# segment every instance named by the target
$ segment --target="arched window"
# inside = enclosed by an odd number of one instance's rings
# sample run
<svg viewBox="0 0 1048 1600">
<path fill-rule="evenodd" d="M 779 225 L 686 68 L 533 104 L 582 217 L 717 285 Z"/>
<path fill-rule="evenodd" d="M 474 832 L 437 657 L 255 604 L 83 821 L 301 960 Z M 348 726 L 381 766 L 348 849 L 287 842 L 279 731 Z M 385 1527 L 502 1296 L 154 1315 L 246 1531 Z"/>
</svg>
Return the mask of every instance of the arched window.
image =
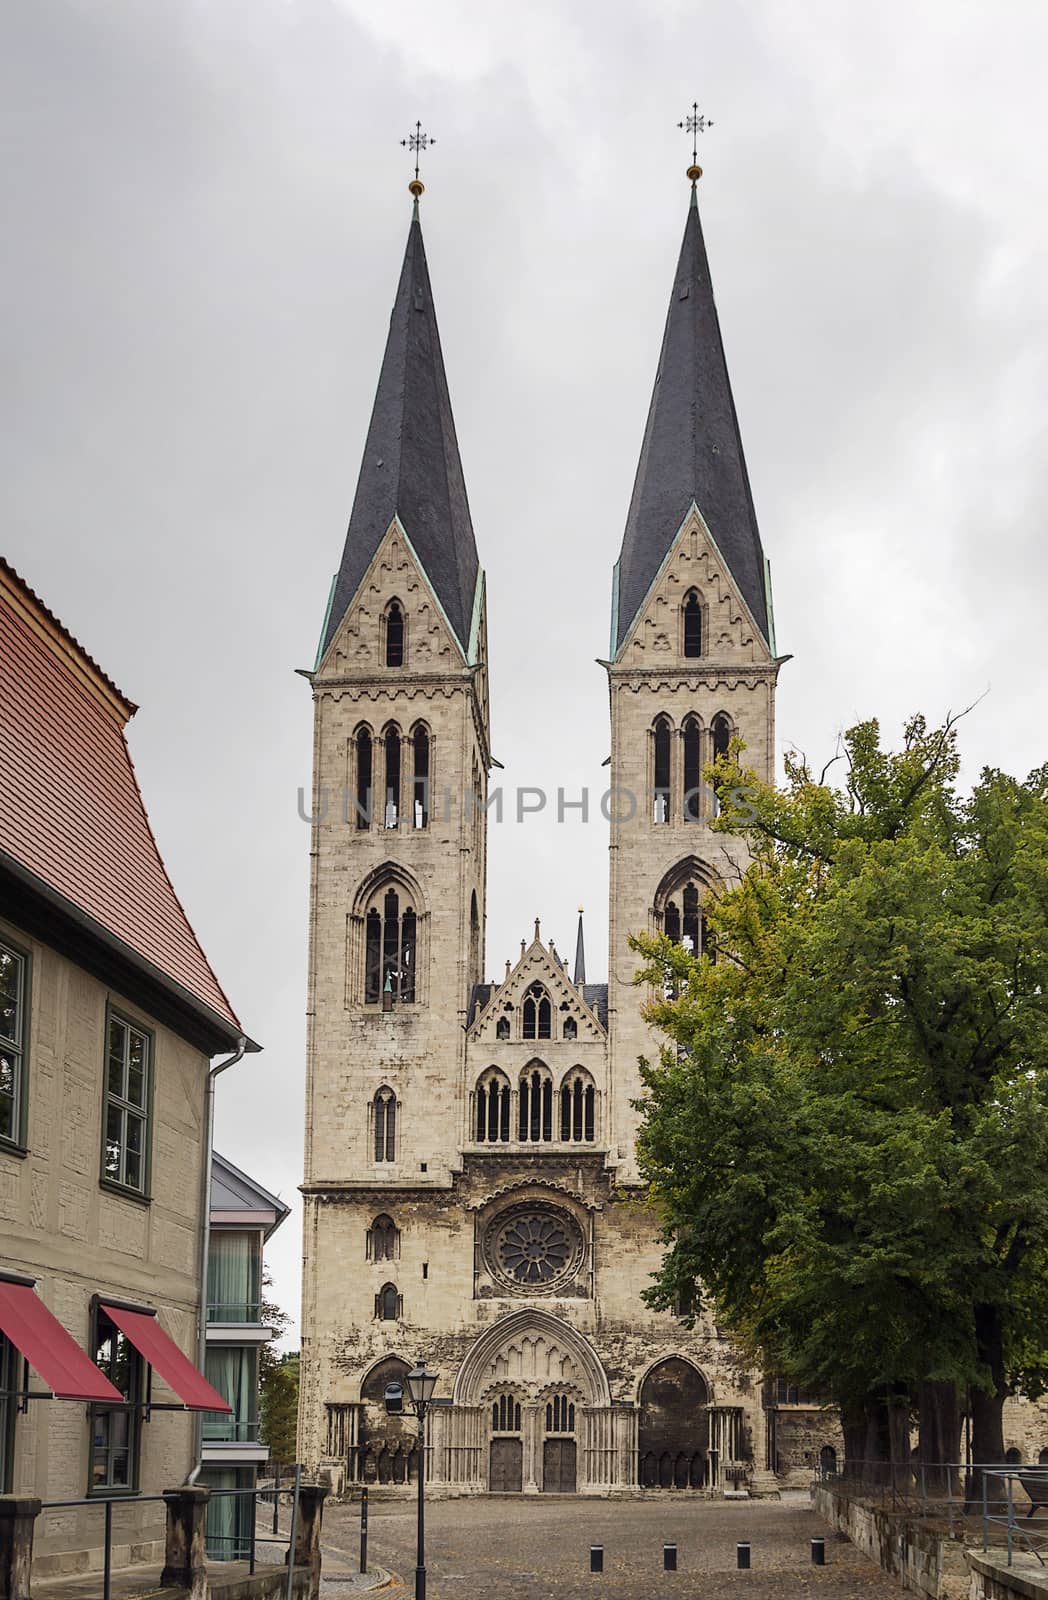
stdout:
<svg viewBox="0 0 1048 1600">
<path fill-rule="evenodd" d="M 383 891 L 377 889 L 365 916 L 365 1004 L 381 1003 L 388 1008 L 397 1002 L 414 1003 L 416 997 L 417 916 L 411 904 L 402 904 L 398 891 L 391 886 Z"/>
<path fill-rule="evenodd" d="M 368 1258 L 375 1261 L 394 1260 L 399 1252 L 399 1232 L 392 1218 L 386 1214 L 380 1214 L 373 1221 L 367 1235 L 367 1246 L 366 1251 Z"/>
<path fill-rule="evenodd" d="M 1014 1446 L 1005 1451 L 1005 1463 L 1011 1465 L 1017 1465 L 1022 1463 L 1022 1455 L 1020 1450 Z"/>
<path fill-rule="evenodd" d="M 366 829 L 370 826 L 372 818 L 373 748 L 372 736 L 369 728 L 361 727 L 357 732 L 355 740 L 355 803 L 356 825 L 357 829 Z"/>
<path fill-rule="evenodd" d="M 685 598 L 682 609 L 683 633 L 683 653 L 686 658 L 699 658 L 702 654 L 702 605 L 697 592 L 693 590 Z"/>
<path fill-rule="evenodd" d="M 546 1405 L 546 1433 L 573 1432 L 575 1427 L 575 1405 L 567 1395 L 556 1394 Z"/>
<path fill-rule="evenodd" d="M 400 818 L 401 776 L 401 740 L 400 731 L 394 724 L 386 730 L 383 741 L 385 758 L 384 815 L 384 827 L 389 828 L 397 828 Z"/>
<path fill-rule="evenodd" d="M 417 725 L 412 736 L 413 772 L 413 824 L 416 829 L 427 828 L 429 819 L 431 783 L 430 760 L 430 741 L 428 733 L 422 725 Z"/>
<path fill-rule="evenodd" d="M 553 1087 L 549 1071 L 542 1063 L 534 1062 L 527 1066 L 521 1076 L 518 1094 L 518 1137 L 523 1142 L 550 1142 L 552 1138 L 553 1114 Z"/>
<path fill-rule="evenodd" d="M 593 1142 L 595 1138 L 596 1104 L 594 1084 L 589 1074 L 581 1068 L 576 1068 L 565 1078 L 560 1090 L 560 1139 L 564 1142 Z"/>
<path fill-rule="evenodd" d="M 509 1083 L 502 1072 L 493 1067 L 487 1070 L 478 1082 L 475 1094 L 475 1137 L 478 1142 L 508 1142 L 510 1138 L 511 1110 L 511 1092 Z"/>
<path fill-rule="evenodd" d="M 712 957 L 713 950 L 706 937 L 703 901 L 711 892 L 707 870 L 695 856 L 680 863 L 664 877 L 656 894 L 654 908 L 657 927 L 674 943 L 683 944 L 696 956 L 704 951 Z"/>
<path fill-rule="evenodd" d="M 376 1316 L 378 1320 L 389 1321 L 397 1321 L 401 1314 L 401 1298 L 395 1285 L 391 1283 L 386 1283 L 376 1296 Z"/>
<path fill-rule="evenodd" d="M 542 985 L 535 983 L 529 989 L 523 1003 L 522 1026 L 522 1038 L 527 1039 L 550 1039 L 552 1035 L 552 1009 L 549 997 Z"/>
<path fill-rule="evenodd" d="M 670 810 L 671 756 L 671 730 L 669 721 L 664 717 L 658 717 L 653 728 L 654 772 L 653 820 L 657 823 L 669 822 Z"/>
<path fill-rule="evenodd" d="M 682 739 L 683 749 L 683 817 L 685 822 L 699 821 L 700 817 L 701 777 L 701 734 L 699 720 L 690 715 L 684 722 Z"/>
<path fill-rule="evenodd" d="M 492 1401 L 492 1431 L 498 1433 L 521 1432 L 521 1402 L 511 1394 L 502 1394 Z"/>
<path fill-rule="evenodd" d="M 398 668 L 404 666 L 405 652 L 405 627 L 403 611 L 395 599 L 388 607 L 385 622 L 385 660 L 388 667 Z"/>
<path fill-rule="evenodd" d="M 376 1162 L 393 1162 L 396 1158 L 396 1132 L 397 1104 L 394 1092 L 388 1086 L 384 1086 L 375 1093 L 372 1105 L 374 1144 L 374 1158 Z"/>
<path fill-rule="evenodd" d="M 500 1040 L 507 1040 L 510 1038 L 511 1030 L 509 1019 L 503 1015 L 498 1021 L 496 1027 L 496 1037 Z"/>
<path fill-rule="evenodd" d="M 573 1040 L 577 1039 L 578 1031 L 577 1022 L 574 1017 L 569 1016 L 564 1019 L 562 1035 L 565 1040 Z"/>
<path fill-rule="evenodd" d="M 718 713 L 713 719 L 711 725 L 712 750 L 714 760 L 727 755 L 732 732 L 732 728 L 730 720 L 725 713 Z"/>
</svg>

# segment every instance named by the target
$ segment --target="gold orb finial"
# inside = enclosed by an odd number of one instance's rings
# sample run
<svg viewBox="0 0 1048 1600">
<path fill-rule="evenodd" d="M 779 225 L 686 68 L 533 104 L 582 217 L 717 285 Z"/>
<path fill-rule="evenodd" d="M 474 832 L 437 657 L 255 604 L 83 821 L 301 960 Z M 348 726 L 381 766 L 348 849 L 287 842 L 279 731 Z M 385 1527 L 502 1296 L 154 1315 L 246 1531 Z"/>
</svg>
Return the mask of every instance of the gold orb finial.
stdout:
<svg viewBox="0 0 1048 1600">
<path fill-rule="evenodd" d="M 416 200 L 421 197 L 424 192 L 424 185 L 417 177 L 409 182 L 408 188 L 410 193 Z"/>
<path fill-rule="evenodd" d="M 698 164 L 691 164 L 687 170 L 687 177 L 694 185 L 700 179 L 703 173 L 703 169 Z"/>
</svg>

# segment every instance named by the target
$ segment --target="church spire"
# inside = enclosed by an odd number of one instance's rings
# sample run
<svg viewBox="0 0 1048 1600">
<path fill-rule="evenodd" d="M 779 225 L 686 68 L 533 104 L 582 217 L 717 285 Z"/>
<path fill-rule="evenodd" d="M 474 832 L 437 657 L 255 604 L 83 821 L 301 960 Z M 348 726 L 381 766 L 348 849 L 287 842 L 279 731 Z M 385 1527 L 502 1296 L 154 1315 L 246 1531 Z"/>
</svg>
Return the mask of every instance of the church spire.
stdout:
<svg viewBox="0 0 1048 1600">
<path fill-rule="evenodd" d="M 613 655 L 617 655 L 692 504 L 697 506 L 730 570 L 733 579 L 766 640 L 769 634 L 765 565 L 723 347 L 697 202 L 697 182 L 702 170 L 693 164 L 688 171 L 692 192 L 630 508 L 617 569 L 615 612 L 613 619 Z"/>
<path fill-rule="evenodd" d="M 583 917 L 583 908 L 580 904 L 578 911 L 578 925 L 576 949 L 573 979 L 576 986 L 584 985 L 586 981 Z"/>
<path fill-rule="evenodd" d="M 318 660 L 324 656 L 393 518 L 397 515 L 464 653 L 468 651 L 479 565 L 440 343 L 418 209 L 422 184 L 415 180 L 412 219 L 341 564 L 333 584 Z"/>
</svg>

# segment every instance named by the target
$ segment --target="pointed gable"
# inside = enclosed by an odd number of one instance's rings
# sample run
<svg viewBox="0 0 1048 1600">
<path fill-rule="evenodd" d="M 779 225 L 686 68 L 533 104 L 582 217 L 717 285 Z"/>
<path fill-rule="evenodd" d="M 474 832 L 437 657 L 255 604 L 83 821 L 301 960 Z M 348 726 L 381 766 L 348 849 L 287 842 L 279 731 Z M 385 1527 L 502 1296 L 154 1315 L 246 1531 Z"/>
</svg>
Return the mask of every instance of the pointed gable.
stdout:
<svg viewBox="0 0 1048 1600">
<path fill-rule="evenodd" d="M 518 1009 L 533 984 L 540 983 L 549 995 L 554 1016 L 562 1024 L 555 1027 L 552 1039 L 542 1043 L 551 1045 L 561 1040 L 563 1019 L 569 1016 L 577 1023 L 579 1040 L 603 1039 L 606 1029 L 600 1014 L 599 1001 L 603 985 L 575 985 L 556 954 L 537 937 L 524 951 L 501 985 L 476 985 L 471 999 L 469 1032 L 471 1040 L 497 1042 L 497 1026 L 500 1018 Z"/>
<path fill-rule="evenodd" d="M 765 565 L 723 347 L 694 186 L 666 322 L 659 363 L 618 565 L 613 623 L 613 657 L 617 655 L 693 502 L 697 505 L 758 627 L 767 641 L 769 624 L 765 585 Z"/>
<path fill-rule="evenodd" d="M 441 348 L 417 205 L 412 220 L 341 564 L 333 585 L 317 662 L 324 656 L 395 516 L 399 519 L 463 651 L 468 649 L 478 575 L 478 560 Z"/>
</svg>

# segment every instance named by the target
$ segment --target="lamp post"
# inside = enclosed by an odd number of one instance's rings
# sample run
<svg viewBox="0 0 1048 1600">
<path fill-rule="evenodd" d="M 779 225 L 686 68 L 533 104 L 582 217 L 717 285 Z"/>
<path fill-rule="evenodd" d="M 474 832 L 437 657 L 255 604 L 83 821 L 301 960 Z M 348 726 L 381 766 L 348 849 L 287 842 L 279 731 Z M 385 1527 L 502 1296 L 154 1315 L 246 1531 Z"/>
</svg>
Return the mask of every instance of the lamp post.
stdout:
<svg viewBox="0 0 1048 1600">
<path fill-rule="evenodd" d="M 413 1409 L 418 1419 L 418 1458 L 417 1481 L 418 1491 L 417 1514 L 417 1552 L 415 1576 L 415 1600 L 426 1600 L 426 1579 L 424 1525 L 425 1433 L 425 1419 L 438 1382 L 438 1374 L 431 1372 L 421 1360 L 408 1373 L 405 1380 Z"/>
</svg>

